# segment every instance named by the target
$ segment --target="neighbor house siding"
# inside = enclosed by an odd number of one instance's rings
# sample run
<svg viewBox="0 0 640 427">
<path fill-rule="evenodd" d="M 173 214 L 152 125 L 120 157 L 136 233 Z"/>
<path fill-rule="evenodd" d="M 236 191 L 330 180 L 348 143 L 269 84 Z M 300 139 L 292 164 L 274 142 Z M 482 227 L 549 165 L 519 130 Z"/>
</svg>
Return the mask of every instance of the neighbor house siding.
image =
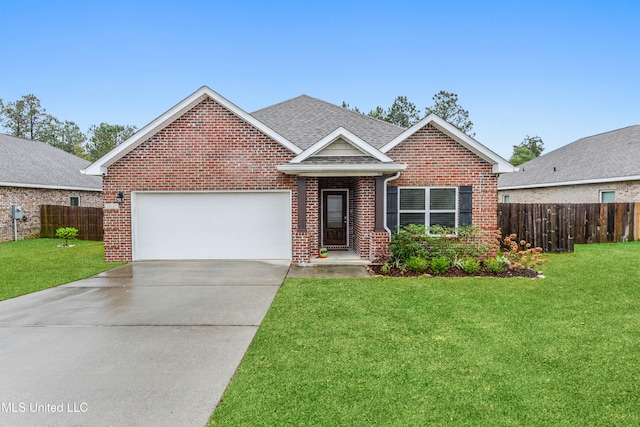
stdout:
<svg viewBox="0 0 640 427">
<path fill-rule="evenodd" d="M 624 181 L 620 182 L 590 184 L 548 187 L 527 189 L 505 190 L 500 190 L 498 194 L 499 199 L 501 202 L 504 195 L 509 195 L 509 203 L 600 203 L 600 191 L 615 191 L 615 202 L 623 203 L 640 202 L 640 181 Z"/>
<path fill-rule="evenodd" d="M 404 187 L 449 187 L 472 186 L 472 225 L 479 227 L 486 236 L 487 241 L 491 240 L 497 228 L 497 177 L 492 171 L 492 165 L 479 157 L 431 125 L 427 125 L 387 153 L 395 162 L 408 164 L 407 168 L 398 179 L 391 181 L 389 185 Z M 393 230 L 394 224 L 386 224 Z"/>
<path fill-rule="evenodd" d="M 89 191 L 46 189 L 19 187 L 0 187 L 0 242 L 9 241 L 14 239 L 13 221 L 11 217 L 11 205 L 21 205 L 27 221 L 17 221 L 18 238 L 37 237 L 40 231 L 40 205 L 53 205 L 70 206 L 70 197 L 75 196 L 79 197 L 80 206 L 87 207 L 102 207 L 102 193 L 98 191 Z"/>
<path fill-rule="evenodd" d="M 132 257 L 131 191 L 213 191 L 236 190 L 290 190 L 292 194 L 292 217 L 293 257 L 295 262 L 310 244 L 308 232 L 301 233 L 297 229 L 297 177 L 282 174 L 275 167 L 292 159 L 294 154 L 211 99 L 207 98 L 109 167 L 107 176 L 103 178 L 104 204 L 114 204 L 118 191 L 125 191 L 125 200 L 117 209 L 105 209 L 104 216 L 105 240 L 105 253 L 107 261 L 130 261 Z M 314 203 L 308 194 L 313 188 L 313 181 L 307 183 L 307 203 Z M 238 233 L 243 233 L 242 224 L 238 224 Z M 309 231 L 312 224 L 313 220 L 307 219 Z M 169 234 L 180 230 L 167 230 Z M 184 219 L 188 222 L 188 211 Z"/>
</svg>

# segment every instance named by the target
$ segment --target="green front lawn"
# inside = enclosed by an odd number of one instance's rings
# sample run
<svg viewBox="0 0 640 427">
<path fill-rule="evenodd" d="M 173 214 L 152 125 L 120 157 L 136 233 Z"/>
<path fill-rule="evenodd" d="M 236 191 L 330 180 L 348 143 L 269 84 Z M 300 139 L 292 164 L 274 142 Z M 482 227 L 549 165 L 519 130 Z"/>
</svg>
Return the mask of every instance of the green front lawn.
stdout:
<svg viewBox="0 0 640 427">
<path fill-rule="evenodd" d="M 339 280 L 287 279 L 274 302 L 209 425 L 218 426 L 379 426 L 415 426 L 436 425 L 459 426 L 640 426 L 640 243 L 577 246 L 574 254 L 549 256 L 550 262 L 542 266 L 546 279 L 438 278 Z"/>
<path fill-rule="evenodd" d="M 69 243 L 77 246 L 66 248 L 60 248 L 56 246 L 64 241 L 60 239 L 32 239 L 20 241 L 0 243 L 0 300 L 11 298 L 78 280 L 91 276 L 118 266 L 124 263 L 105 263 L 104 258 L 104 247 L 102 242 L 76 240 Z"/>
</svg>

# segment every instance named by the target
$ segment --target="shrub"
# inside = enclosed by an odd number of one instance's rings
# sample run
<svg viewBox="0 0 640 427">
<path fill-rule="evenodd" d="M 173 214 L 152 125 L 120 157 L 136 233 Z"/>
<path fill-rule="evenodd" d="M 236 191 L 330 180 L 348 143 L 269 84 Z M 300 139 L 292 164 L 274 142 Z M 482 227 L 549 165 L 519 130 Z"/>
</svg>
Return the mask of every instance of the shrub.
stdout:
<svg viewBox="0 0 640 427">
<path fill-rule="evenodd" d="M 389 247 L 392 262 L 406 264 L 409 259 L 414 256 L 430 260 L 436 257 L 443 256 L 447 257 L 452 265 L 456 259 L 463 259 L 468 257 L 479 258 L 486 256 L 488 249 L 482 234 L 477 227 L 469 226 L 456 229 L 439 226 L 431 226 L 428 234 L 424 225 L 412 224 L 401 228 L 392 236 L 392 241 Z"/>
<path fill-rule="evenodd" d="M 461 268 L 465 273 L 470 274 L 475 274 L 479 272 L 481 268 L 481 264 L 480 261 L 476 260 L 477 259 L 471 257 L 467 257 L 461 261 Z"/>
<path fill-rule="evenodd" d="M 429 264 L 427 260 L 423 258 L 415 256 L 412 256 L 406 263 L 406 267 L 410 270 L 416 273 L 420 273 L 426 270 Z"/>
<path fill-rule="evenodd" d="M 445 256 L 439 256 L 432 259 L 430 264 L 431 270 L 434 274 L 441 274 L 449 270 L 452 264 L 449 258 Z"/>
<path fill-rule="evenodd" d="M 428 238 L 425 227 L 424 225 L 418 225 L 412 224 L 401 228 L 392 236 L 392 241 L 389 247 L 392 262 L 395 262 L 399 264 L 404 264 L 412 257 L 419 257 L 426 258 L 426 252 L 425 243 Z"/>
<path fill-rule="evenodd" d="M 502 272 L 506 269 L 506 265 L 504 261 L 500 259 L 496 258 L 490 258 L 485 260 L 484 261 L 484 265 L 488 272 L 492 273 L 493 274 L 498 274 Z"/>
<path fill-rule="evenodd" d="M 514 267 L 518 267 L 533 268 L 537 265 L 547 262 L 547 260 L 543 258 L 542 252 L 542 248 L 538 247 L 532 247 L 532 245 L 524 240 L 518 241 L 517 234 L 511 234 L 500 241 L 503 255 L 507 258 L 509 264 Z"/>
<path fill-rule="evenodd" d="M 381 271 L 383 274 L 388 275 L 391 271 L 391 265 L 388 263 L 384 263 L 381 267 Z"/>
<path fill-rule="evenodd" d="M 60 238 L 65 239 L 65 243 L 64 246 L 68 246 L 68 240 L 72 240 L 76 239 L 78 234 L 78 230 L 76 228 L 70 227 L 61 227 L 56 230 L 56 236 Z"/>
</svg>

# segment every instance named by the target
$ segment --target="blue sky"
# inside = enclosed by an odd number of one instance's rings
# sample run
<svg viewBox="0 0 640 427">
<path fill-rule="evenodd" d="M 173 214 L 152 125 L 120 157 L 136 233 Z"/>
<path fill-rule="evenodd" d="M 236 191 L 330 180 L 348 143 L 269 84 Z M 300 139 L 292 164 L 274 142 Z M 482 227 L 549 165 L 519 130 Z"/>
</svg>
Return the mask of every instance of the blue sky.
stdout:
<svg viewBox="0 0 640 427">
<path fill-rule="evenodd" d="M 542 137 L 547 152 L 580 138 L 640 123 L 640 2 L 632 1 L 422 1 L 213 1 L 27 1 L 0 0 L 0 38 L 3 42 L 0 71 L 0 96 L 6 103 L 33 92 L 49 113 L 62 120 L 74 120 L 83 131 L 100 122 L 143 126 L 205 84 L 249 113 L 304 93 L 339 105 L 344 101 L 366 112 L 378 106 L 389 107 L 397 95 L 405 95 L 423 111 L 440 89 L 459 94 L 459 103 L 470 112 L 477 140 L 507 158 L 526 135 Z"/>
</svg>

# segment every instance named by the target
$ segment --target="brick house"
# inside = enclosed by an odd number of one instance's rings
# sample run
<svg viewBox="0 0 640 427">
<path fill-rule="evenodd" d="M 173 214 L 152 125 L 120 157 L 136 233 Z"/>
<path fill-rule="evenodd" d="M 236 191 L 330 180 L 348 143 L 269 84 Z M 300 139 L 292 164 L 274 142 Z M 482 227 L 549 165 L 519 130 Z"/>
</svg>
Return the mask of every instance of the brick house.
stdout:
<svg viewBox="0 0 640 427">
<path fill-rule="evenodd" d="M 385 252 L 393 228 L 413 222 L 457 226 L 473 224 L 490 233 L 496 229 L 497 193 L 497 175 L 514 169 L 510 164 L 487 148 L 435 115 L 430 115 L 408 130 L 304 95 L 249 114 L 207 87 L 202 87 L 84 170 L 86 174 L 103 175 L 105 245 L 107 261 L 167 259 L 287 259 L 294 263 L 305 263 L 317 257 L 319 247 L 353 251 L 364 259 L 373 260 Z"/>
<path fill-rule="evenodd" d="M 19 240 L 28 237 L 36 237 L 40 231 L 40 205 L 53 205 L 102 207 L 102 196 L 101 177 L 85 176 L 79 172 L 88 166 L 90 162 L 41 142 L 0 134 L 0 242 L 13 240 L 16 233 Z M 24 216 L 22 220 L 16 222 L 17 230 L 14 230 L 14 222 L 12 218 L 12 205 L 21 205 Z"/>
<path fill-rule="evenodd" d="M 623 202 L 640 202 L 640 124 L 579 139 L 521 165 L 518 172 L 501 175 L 499 179 L 499 198 L 501 202 L 520 203 L 600 203 Z"/>
</svg>

